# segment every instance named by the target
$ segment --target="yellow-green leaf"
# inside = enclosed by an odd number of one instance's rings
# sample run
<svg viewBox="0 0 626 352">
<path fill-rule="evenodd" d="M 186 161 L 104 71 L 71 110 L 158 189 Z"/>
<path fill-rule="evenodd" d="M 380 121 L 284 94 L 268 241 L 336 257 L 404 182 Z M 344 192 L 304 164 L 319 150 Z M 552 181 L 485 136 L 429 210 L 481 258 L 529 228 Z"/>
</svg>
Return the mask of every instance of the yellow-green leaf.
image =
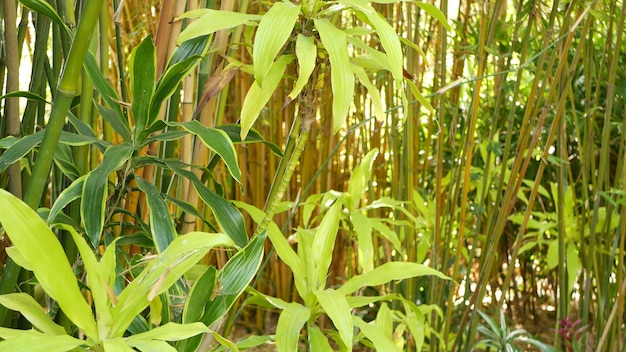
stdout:
<svg viewBox="0 0 626 352">
<path fill-rule="evenodd" d="M 26 293 L 20 292 L 21 293 L 16 293 L 0 295 L 0 303 L 7 308 L 21 313 L 32 325 L 32 326 L 48 335 L 64 335 L 65 331 L 63 327 L 54 323 L 35 299 Z"/>
<path fill-rule="evenodd" d="M 324 47 L 328 53 L 331 66 L 331 84 L 333 95 L 333 133 L 337 133 L 346 120 L 353 98 L 355 78 L 351 68 L 346 36 L 344 32 L 334 26 L 326 19 L 314 19 L 315 26 L 320 34 L 320 38 Z"/>
<path fill-rule="evenodd" d="M 332 289 L 329 289 L 321 291 L 315 291 L 315 294 L 321 306 L 332 321 L 346 347 L 350 351 L 352 350 L 353 328 L 351 311 L 344 295 Z"/>
<path fill-rule="evenodd" d="M 296 303 L 288 303 L 282 308 L 283 310 L 280 314 L 276 328 L 276 348 L 278 352 L 288 352 L 297 351 L 298 343 L 301 329 L 310 317 L 311 312 L 309 308 Z"/>
<path fill-rule="evenodd" d="M 200 9 L 190 11 L 178 17 L 177 20 L 188 18 L 195 18 L 199 19 L 191 23 L 182 31 L 177 40 L 178 44 L 190 39 L 213 33 L 219 30 L 233 28 L 245 24 L 253 24 L 262 17 L 259 15 L 253 15 L 227 11 L 223 11 L 208 9 Z"/>
<path fill-rule="evenodd" d="M 327 213 L 323 218 L 320 225 L 315 234 L 312 247 L 313 251 L 313 256 L 315 261 L 317 276 L 317 283 L 313 283 L 318 287 L 325 287 L 326 279 L 328 273 L 328 269 L 332 260 L 333 250 L 338 229 L 342 206 L 341 202 L 335 202 Z"/>
<path fill-rule="evenodd" d="M 268 12 L 262 18 L 256 33 L 253 46 L 253 60 L 255 81 L 262 87 L 266 76 L 270 70 L 275 58 L 290 36 L 300 11 L 300 5 L 295 5 L 289 2 L 275 2 Z"/>
<path fill-rule="evenodd" d="M 415 84 L 415 83 L 408 79 L 405 79 L 405 81 L 409 86 L 411 91 L 416 99 L 425 107 L 430 111 L 433 111 L 433 108 L 429 101 L 423 96 Z"/>
<path fill-rule="evenodd" d="M 317 55 L 317 49 L 313 37 L 309 37 L 299 34 L 296 41 L 296 53 L 299 69 L 297 79 L 291 92 L 288 97 L 288 103 L 297 97 L 308 82 L 311 75 L 315 67 Z"/>
<path fill-rule="evenodd" d="M 258 117 L 261 110 L 269 100 L 277 86 L 283 76 L 286 66 L 293 58 L 292 56 L 282 56 L 275 62 L 274 62 L 265 77 L 265 81 L 263 88 L 255 81 L 247 93 L 242 106 L 240 121 L 241 125 L 241 133 L 240 131 L 241 140 L 244 141 L 250 129 Z"/>
</svg>

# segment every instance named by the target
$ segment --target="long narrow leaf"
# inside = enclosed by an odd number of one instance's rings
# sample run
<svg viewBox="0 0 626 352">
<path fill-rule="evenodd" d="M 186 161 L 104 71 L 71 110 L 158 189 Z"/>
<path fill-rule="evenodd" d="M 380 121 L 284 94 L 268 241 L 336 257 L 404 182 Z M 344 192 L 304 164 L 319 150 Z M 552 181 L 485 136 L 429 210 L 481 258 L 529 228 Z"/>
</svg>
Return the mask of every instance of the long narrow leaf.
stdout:
<svg viewBox="0 0 626 352">
<path fill-rule="evenodd" d="M 162 196 L 156 187 L 156 186 L 142 178 L 137 176 L 135 178 L 138 188 L 145 193 L 149 209 L 149 216 L 150 228 L 153 240 L 158 253 L 162 253 L 176 237 L 176 233 L 170 214 L 169 209 Z"/>
<path fill-rule="evenodd" d="M 300 5 L 296 5 L 290 2 L 275 2 L 265 15 L 263 15 L 256 33 L 253 46 L 253 54 L 254 76 L 256 83 L 263 88 L 263 82 L 280 50 L 285 44 L 291 33 L 298 17 L 300 10 Z"/>
<path fill-rule="evenodd" d="M 20 312 L 33 326 L 35 328 L 49 335 L 65 335 L 65 330 L 61 326 L 54 323 L 35 299 L 26 293 L 20 292 L 21 293 L 16 293 L 0 295 L 0 304 L 12 310 Z"/>
<path fill-rule="evenodd" d="M 0 220 L 12 242 L 21 255 L 23 259 L 27 260 L 38 281 L 46 293 L 57 302 L 66 315 L 80 328 L 84 330 L 85 334 L 97 340 L 98 336 L 96 325 L 90 308 L 81 293 L 76 279 L 62 247 L 57 238 L 39 216 L 28 206 L 5 190 L 0 189 Z"/>
<path fill-rule="evenodd" d="M 132 111 L 135 124 L 135 133 L 137 137 L 148 125 L 149 120 L 148 115 L 150 103 L 153 95 L 156 75 L 156 48 L 152 42 L 152 38 L 148 36 L 132 51 L 129 60 L 130 82 L 131 91 L 133 95 L 132 107 Z"/>
</svg>

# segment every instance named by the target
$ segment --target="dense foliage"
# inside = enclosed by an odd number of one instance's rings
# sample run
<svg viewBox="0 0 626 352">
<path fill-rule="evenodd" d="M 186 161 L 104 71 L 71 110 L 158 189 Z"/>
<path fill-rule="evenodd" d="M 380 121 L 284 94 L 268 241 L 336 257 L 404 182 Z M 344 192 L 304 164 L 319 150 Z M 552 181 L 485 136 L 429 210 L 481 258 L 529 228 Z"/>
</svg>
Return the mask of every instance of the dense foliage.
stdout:
<svg viewBox="0 0 626 352">
<path fill-rule="evenodd" d="M 22 0 L 2 2 L 0 161 L 0 223 L 4 232 L 0 284 L 0 349 L 59 350 L 235 350 L 267 347 L 281 351 L 309 350 L 452 351 L 479 349 L 515 350 L 618 351 L 624 348 L 625 245 L 626 241 L 625 180 L 626 71 L 624 31 L 625 1 L 516 2 L 315 0 L 267 2 L 231 1 L 64 1 Z"/>
</svg>

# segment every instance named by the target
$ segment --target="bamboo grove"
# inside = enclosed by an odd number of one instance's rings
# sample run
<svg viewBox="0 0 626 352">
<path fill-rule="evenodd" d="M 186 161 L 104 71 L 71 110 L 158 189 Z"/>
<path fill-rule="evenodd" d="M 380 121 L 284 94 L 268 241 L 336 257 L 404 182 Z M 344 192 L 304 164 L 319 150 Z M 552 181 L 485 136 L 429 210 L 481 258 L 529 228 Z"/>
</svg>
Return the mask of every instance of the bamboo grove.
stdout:
<svg viewBox="0 0 626 352">
<path fill-rule="evenodd" d="M 3 1 L 2 6 L 0 157 L 0 223 L 3 227 L 0 288 L 0 349 L 59 350 L 295 350 L 468 351 L 475 349 L 512 350 L 623 351 L 625 339 L 626 153 L 625 1 L 416 1 L 314 0 L 267 2 L 244 0 Z"/>
</svg>

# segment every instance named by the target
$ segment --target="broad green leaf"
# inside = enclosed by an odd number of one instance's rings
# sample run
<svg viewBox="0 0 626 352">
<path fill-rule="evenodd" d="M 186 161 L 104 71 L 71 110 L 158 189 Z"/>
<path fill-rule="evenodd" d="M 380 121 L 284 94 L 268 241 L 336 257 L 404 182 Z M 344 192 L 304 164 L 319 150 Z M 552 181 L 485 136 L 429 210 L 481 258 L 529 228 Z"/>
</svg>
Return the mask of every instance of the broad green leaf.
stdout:
<svg viewBox="0 0 626 352">
<path fill-rule="evenodd" d="M 323 18 L 321 19 L 314 19 L 315 25 L 319 32 L 320 38 L 324 47 L 328 53 L 331 67 L 331 84 L 333 95 L 333 133 L 336 133 L 343 125 L 348 115 L 353 98 L 355 80 L 350 61 L 346 36 L 344 32 L 334 26 L 331 22 Z"/>
<path fill-rule="evenodd" d="M 17 248 L 24 259 L 28 261 L 35 276 L 44 290 L 52 299 L 56 300 L 67 317 L 90 337 L 97 340 L 98 336 L 96 325 L 91 312 L 91 308 L 87 303 L 81 293 L 76 279 L 62 247 L 57 238 L 39 216 L 25 204 L 5 190 L 0 189 L 0 221 L 12 243 Z"/>
<path fill-rule="evenodd" d="M 177 161 L 167 160 L 163 163 L 176 174 L 191 180 L 200 197 L 211 209 L 221 229 L 240 247 L 246 246 L 248 238 L 243 218 L 240 212 L 228 201 L 207 188 L 191 171 L 183 169 L 187 166 Z"/>
<path fill-rule="evenodd" d="M 129 143 L 123 143 L 107 149 L 99 166 L 88 174 L 84 181 L 82 198 L 87 201 L 81 202 L 81 214 L 87 235 L 90 240 L 92 246 L 96 248 L 101 236 L 102 230 L 104 225 L 108 180 L 109 174 L 118 169 L 130 158 L 134 149 Z"/>
<path fill-rule="evenodd" d="M 187 312 L 186 319 L 196 319 L 209 327 L 225 316 L 239 296 L 241 295 L 257 272 L 263 257 L 265 234 L 256 237 L 244 248 L 232 257 L 217 275 L 213 273 L 214 269 L 210 268 L 202 279 L 209 287 L 195 287 L 193 291 L 193 297 L 188 298 L 194 302 L 187 306 L 186 310 L 192 309 L 201 310 L 199 319 L 198 312 Z M 185 341 L 184 351 L 195 351 L 202 340 L 200 336 Z"/>
<path fill-rule="evenodd" d="M 388 262 L 376 268 L 370 272 L 355 276 L 350 279 L 343 285 L 336 290 L 345 295 L 352 294 L 362 287 L 367 286 L 378 286 L 393 281 L 406 279 L 419 276 L 432 275 L 446 280 L 451 278 L 434 269 L 420 264 L 407 262 Z"/>
<path fill-rule="evenodd" d="M 188 323 L 200 321 L 205 311 L 205 306 L 218 291 L 214 292 L 217 281 L 217 270 L 214 266 L 210 266 L 206 270 L 195 282 L 185 302 L 183 313 L 183 323 Z"/>
<path fill-rule="evenodd" d="M 111 309 L 113 320 L 110 336 L 121 336 L 133 320 L 135 316 L 145 309 L 149 304 L 150 300 L 166 291 L 186 272 L 193 266 L 211 249 L 216 246 L 231 247 L 235 245 L 228 236 L 221 234 L 213 234 L 201 232 L 191 232 L 175 239 L 167 248 L 148 264 L 144 270 L 118 295 L 118 304 Z"/>
<path fill-rule="evenodd" d="M 130 140 L 130 127 L 127 120 L 124 117 L 119 97 L 115 89 L 110 84 L 107 79 L 103 76 L 93 53 L 89 51 L 86 56 L 84 64 L 85 69 L 96 90 L 98 91 L 100 96 L 106 103 L 121 126 L 124 126 L 124 131 L 122 135 L 128 143 Z M 121 132 L 116 130 L 119 134 Z"/>
<path fill-rule="evenodd" d="M 50 18 L 55 24 L 64 29 L 67 34 L 71 37 L 73 37 L 73 33 L 70 29 L 65 22 L 57 12 L 47 1 L 39 0 L 19 0 L 20 3 L 38 13 Z"/>
<path fill-rule="evenodd" d="M 148 36 L 136 47 L 132 51 L 129 58 L 130 88 L 133 96 L 132 107 L 132 112 L 135 124 L 135 135 L 138 136 L 149 125 L 148 113 L 151 100 L 153 95 L 156 75 L 156 49 L 152 41 L 152 37 Z"/>
<path fill-rule="evenodd" d="M 384 335 L 384 333 L 379 330 L 377 326 L 364 322 L 362 319 L 356 316 L 352 316 L 353 324 L 358 327 L 361 331 L 374 345 L 377 351 L 385 351 L 392 352 L 394 351 L 401 352 L 401 349 L 395 345 L 391 339 Z"/>
<path fill-rule="evenodd" d="M 150 340 L 173 341 L 178 341 L 207 332 L 212 332 L 204 324 L 200 323 L 179 324 L 177 323 L 170 322 L 164 325 L 159 326 L 146 332 L 130 336 L 125 339 L 132 346 L 134 341 Z"/>
<path fill-rule="evenodd" d="M 121 337 L 117 337 L 117 338 L 108 339 L 103 341 L 103 343 L 104 351 L 109 352 L 134 352 L 136 351 L 125 342 Z"/>
<path fill-rule="evenodd" d="M 233 28 L 244 24 L 251 25 L 263 17 L 259 15 L 246 14 L 235 12 L 214 10 L 210 9 L 199 9 L 187 12 L 177 18 L 177 20 L 188 18 L 195 18 L 199 19 L 191 23 L 182 31 L 177 40 L 178 44 L 193 38 L 208 35 L 220 30 Z"/>
<path fill-rule="evenodd" d="M 151 352 L 151 351 L 166 352 L 175 352 L 178 350 L 166 341 L 154 340 L 133 340 L 125 342 L 129 345 L 140 351 Z"/>
<path fill-rule="evenodd" d="M 22 137 L 23 138 L 16 139 L 13 137 L 7 137 L 2 140 L 3 141 L 7 140 L 12 142 L 10 146 L 0 157 L 0 172 L 4 171 L 8 166 L 18 161 L 42 141 L 44 129 L 33 134 Z"/>
<path fill-rule="evenodd" d="M 425 316 L 414 303 L 406 301 L 402 301 L 405 312 L 405 318 L 403 321 L 407 326 L 413 337 L 415 342 L 416 351 L 421 351 L 422 347 L 425 337 L 425 332 L 426 328 L 425 323 Z"/>
<path fill-rule="evenodd" d="M 290 36 L 299 14 L 300 10 L 300 5 L 295 5 L 290 2 L 275 2 L 272 6 L 260 21 L 255 37 L 253 45 L 253 55 L 254 75 L 255 81 L 260 87 L 264 86 L 264 81 L 265 77 L 269 72 L 275 58 Z"/>
<path fill-rule="evenodd" d="M 375 323 L 378 328 L 385 336 L 391 340 L 393 339 L 393 322 L 391 312 L 386 302 L 382 302 L 376 316 Z"/>
<path fill-rule="evenodd" d="M 319 227 L 316 231 L 312 247 L 314 250 L 313 254 L 317 277 L 310 278 L 317 281 L 314 285 L 321 288 L 325 287 L 329 267 L 332 260 L 334 246 L 337 234 L 342 205 L 341 202 L 335 202 L 322 220 Z"/>
<path fill-rule="evenodd" d="M 440 9 L 433 5 L 425 2 L 420 1 L 416 1 L 415 4 L 417 5 L 425 11 L 431 16 L 438 20 L 448 31 L 452 30 L 452 28 L 448 22 L 445 15 L 443 13 Z M 375 1 L 378 2 L 380 1 Z"/>
<path fill-rule="evenodd" d="M 21 292 L 19 293 L 15 293 L 0 295 L 0 303 L 7 308 L 18 312 L 24 316 L 33 326 L 35 328 L 48 335 L 62 335 L 66 334 L 64 328 L 53 322 L 40 305 L 33 297 L 25 293 Z"/>
<path fill-rule="evenodd" d="M 280 314 L 276 328 L 276 348 L 278 352 L 292 352 L 298 350 L 298 343 L 301 329 L 310 317 L 311 313 L 310 309 L 297 303 L 288 303 L 282 307 L 283 311 Z"/>
<path fill-rule="evenodd" d="M 109 311 L 109 302 L 115 300 L 108 296 L 113 295 L 113 291 L 111 287 L 107 288 L 108 282 L 105 270 L 102 270 L 92 250 L 82 236 L 77 233 L 74 229 L 68 226 L 61 227 L 70 233 L 76 245 L 79 252 L 89 279 L 89 285 L 98 318 L 98 322 L 99 332 L 102 336 L 106 336 L 108 332 L 107 327 L 111 325 L 111 315 Z M 111 244 L 114 248 L 115 243 Z M 114 304 L 117 302 L 111 302 Z"/>
<path fill-rule="evenodd" d="M 60 170 L 62 174 L 72 181 L 78 178 L 80 173 L 78 169 L 74 160 L 74 156 L 72 150 L 69 146 L 65 144 L 59 143 L 56 148 L 54 152 L 54 158 L 53 160 L 55 164 Z"/>
<path fill-rule="evenodd" d="M 125 115 L 118 115 L 112 110 L 100 105 L 101 104 L 95 104 L 98 110 L 104 121 L 106 121 L 112 127 L 115 132 L 121 136 L 124 141 L 129 143 L 132 142 L 132 134 L 129 126 L 127 121 L 122 117 Z"/>
<path fill-rule="evenodd" d="M 241 174 L 238 163 L 237 153 L 232 142 L 226 133 L 220 129 L 205 127 L 198 120 L 194 120 L 189 122 L 181 123 L 181 127 L 199 137 L 206 146 L 221 157 L 227 167 L 230 174 L 237 182 L 241 184 Z"/>
<path fill-rule="evenodd" d="M 207 35 L 197 37 L 180 43 L 170 58 L 168 63 L 168 67 L 185 60 L 193 56 L 203 56 L 207 53 L 207 49 L 209 48 L 210 37 Z"/>
<path fill-rule="evenodd" d="M 217 281 L 221 286 L 220 292 L 215 298 L 206 305 L 206 311 L 204 316 L 202 322 L 209 326 L 228 311 L 235 301 L 243 292 L 257 272 L 263 259 L 264 251 L 265 233 L 257 236 L 248 243 L 248 245 L 234 255 L 218 273 Z"/>
<path fill-rule="evenodd" d="M 68 335 L 61 335 L 53 336 L 32 330 L 23 330 L 0 328 L 0 337 L 5 338 L 0 344 L 0 350 L 4 352 L 22 352 L 26 350 L 30 352 L 52 352 L 50 351 L 60 352 L 73 350 L 82 345 L 86 344 L 86 341 L 74 338 Z M 4 333 L 8 330 L 12 330 L 12 332 Z"/>
<path fill-rule="evenodd" d="M 317 58 L 317 48 L 314 41 L 314 38 L 298 34 L 296 42 L 296 55 L 298 62 L 298 75 L 294 86 L 285 103 L 285 106 L 287 104 L 297 97 L 308 82 L 315 67 Z"/>
<path fill-rule="evenodd" d="M 360 11 L 365 15 L 377 34 L 386 53 L 393 78 L 398 82 L 401 82 L 403 78 L 403 56 L 399 36 L 393 28 L 369 3 L 369 1 L 361 0 L 340 0 L 340 3 Z"/>
<path fill-rule="evenodd" d="M 338 331 L 345 346 L 350 351 L 352 350 L 353 328 L 351 314 L 351 310 L 344 295 L 332 289 L 325 289 L 327 290 L 313 292 L 317 298 L 319 303 L 331 320 Z"/>
<path fill-rule="evenodd" d="M 378 154 L 378 149 L 374 148 L 364 156 L 359 165 L 356 166 L 352 172 L 348 186 L 348 193 L 350 197 L 349 207 L 350 211 L 354 211 L 359 205 L 360 201 L 367 189 L 371 179 L 373 163 Z"/>
<path fill-rule="evenodd" d="M 283 262 L 290 268 L 293 273 L 295 285 L 300 295 L 304 295 L 306 291 L 306 273 L 302 262 L 278 227 L 275 222 L 271 221 L 267 229 L 268 237 L 274 249 Z M 260 223 L 262 220 L 265 214 L 262 210 L 255 207 L 244 202 L 235 201 L 234 204 L 238 207 L 246 211 L 256 223 Z"/>
<path fill-rule="evenodd" d="M 351 222 L 357 235 L 358 255 L 358 262 L 362 273 L 366 273 L 372 271 L 374 267 L 374 249 L 372 239 L 372 226 L 369 218 L 357 211 L 351 213 Z"/>
<path fill-rule="evenodd" d="M 261 142 L 267 146 L 276 156 L 281 157 L 283 156 L 282 151 L 277 145 L 271 142 L 266 140 L 254 129 L 250 129 L 246 137 L 246 143 L 248 144 L 257 142 Z M 242 142 L 240 137 L 241 127 L 239 124 L 229 124 L 227 125 L 220 125 L 215 128 L 222 130 L 227 133 L 227 134 L 235 145 Z"/>
<path fill-rule="evenodd" d="M 309 351 L 331 351 L 333 350 L 328 341 L 328 340 L 321 331 L 319 327 L 315 325 L 308 325 L 307 329 L 309 336 Z"/>
<path fill-rule="evenodd" d="M 170 214 L 169 209 L 162 196 L 155 185 L 136 175 L 135 180 L 139 189 L 145 193 L 149 210 L 149 216 L 150 228 L 153 240 L 158 253 L 162 253 L 167 247 L 176 237 L 176 232 Z"/>
<path fill-rule="evenodd" d="M 240 118 L 241 130 L 240 136 L 242 141 L 244 141 L 249 131 L 257 119 L 262 109 L 270 99 L 283 76 L 285 70 L 287 65 L 294 57 L 283 55 L 277 61 L 272 64 L 264 78 L 263 89 L 256 80 L 250 88 L 245 97 L 242 105 Z"/>
<path fill-rule="evenodd" d="M 366 87 L 374 109 L 374 114 L 379 121 L 385 121 L 385 112 L 380 94 L 380 92 L 377 87 L 372 84 L 364 69 L 361 67 L 356 65 L 352 65 L 352 69 L 354 73 L 357 77 L 362 85 Z"/>
<path fill-rule="evenodd" d="M 147 125 L 151 125 L 157 118 L 163 102 L 177 91 L 182 80 L 195 68 L 202 58 L 201 56 L 193 56 L 168 67 L 158 81 L 154 92 L 149 103 L 149 108 Z"/>
<path fill-rule="evenodd" d="M 433 111 L 434 109 L 430 103 L 421 93 L 417 87 L 414 82 L 408 79 L 405 79 L 404 82 L 408 84 L 411 91 L 415 98 L 425 107 L 430 111 Z"/>
</svg>

